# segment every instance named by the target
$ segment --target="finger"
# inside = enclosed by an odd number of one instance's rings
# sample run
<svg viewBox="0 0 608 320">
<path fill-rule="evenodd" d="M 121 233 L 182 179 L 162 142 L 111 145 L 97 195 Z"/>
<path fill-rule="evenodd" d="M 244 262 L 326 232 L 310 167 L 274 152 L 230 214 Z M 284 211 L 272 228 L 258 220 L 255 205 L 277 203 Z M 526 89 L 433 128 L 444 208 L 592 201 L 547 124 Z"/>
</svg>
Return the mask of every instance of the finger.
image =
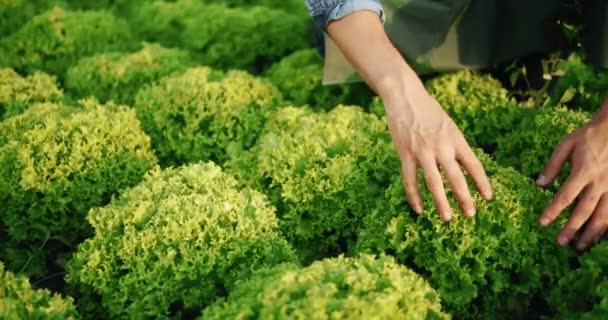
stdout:
<svg viewBox="0 0 608 320">
<path fill-rule="evenodd" d="M 417 173 L 417 163 L 414 157 L 409 154 L 402 156 L 402 161 L 403 181 L 409 203 L 416 212 L 416 213 L 421 214 L 423 210 L 423 204 L 420 194 L 418 186 Z"/>
<path fill-rule="evenodd" d="M 594 238 L 594 243 L 597 243 L 601 241 L 604 236 L 605 236 L 608 231 L 608 225 L 607 223 L 599 233 L 597 238 L 595 240 Z"/>
<path fill-rule="evenodd" d="M 590 220 L 586 227 L 584 232 L 580 238 L 577 243 L 577 249 L 582 250 L 591 244 L 597 242 L 605 232 L 608 227 L 608 195 L 604 195 L 600 200 L 592 215 Z"/>
<path fill-rule="evenodd" d="M 572 204 L 572 203 L 582 191 L 586 184 L 585 179 L 580 177 L 582 176 L 573 172 L 558 192 L 541 216 L 540 221 L 541 225 L 545 226 L 551 223 L 560 215 L 563 210 Z"/>
<path fill-rule="evenodd" d="M 422 159 L 421 164 L 422 165 L 426 184 L 433 198 L 436 207 L 439 212 L 440 216 L 443 221 L 448 221 L 452 218 L 451 208 L 448 201 L 441 176 L 435 159 L 429 156 Z"/>
<path fill-rule="evenodd" d="M 572 139 L 565 139 L 559 144 L 553 152 L 551 157 L 541 174 L 536 181 L 539 186 L 546 186 L 552 183 L 560 172 L 563 165 L 568 158 L 574 146 L 574 143 Z"/>
<path fill-rule="evenodd" d="M 467 217 L 473 217 L 475 214 L 475 207 L 465 178 L 458 164 L 455 159 L 445 159 L 440 162 L 444 173 L 461 208 Z"/>
<path fill-rule="evenodd" d="M 575 236 L 578 231 L 592 215 L 597 205 L 601 195 L 594 192 L 593 188 L 585 188 L 570 218 L 562 230 L 558 238 L 558 243 L 562 246 L 566 246 Z"/>
<path fill-rule="evenodd" d="M 467 146 L 468 147 L 462 149 L 457 155 L 457 159 L 462 165 L 472 178 L 476 185 L 477 189 L 486 200 L 490 200 L 492 197 L 492 188 L 487 175 L 481 163 L 471 149 Z"/>
</svg>

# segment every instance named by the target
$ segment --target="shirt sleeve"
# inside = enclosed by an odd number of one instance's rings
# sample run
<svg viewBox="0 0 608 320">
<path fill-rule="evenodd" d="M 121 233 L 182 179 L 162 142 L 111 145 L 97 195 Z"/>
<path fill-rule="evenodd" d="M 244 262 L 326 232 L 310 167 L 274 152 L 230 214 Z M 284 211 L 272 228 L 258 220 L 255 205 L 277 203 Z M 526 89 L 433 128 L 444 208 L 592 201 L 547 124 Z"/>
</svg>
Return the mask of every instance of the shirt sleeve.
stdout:
<svg viewBox="0 0 608 320">
<path fill-rule="evenodd" d="M 378 14 L 384 24 L 384 13 L 382 4 L 380 0 L 305 0 L 306 6 L 311 16 L 321 29 L 325 30 L 328 24 L 332 21 L 340 19 L 348 15 L 353 12 L 361 10 L 367 10 L 372 11 Z"/>
</svg>

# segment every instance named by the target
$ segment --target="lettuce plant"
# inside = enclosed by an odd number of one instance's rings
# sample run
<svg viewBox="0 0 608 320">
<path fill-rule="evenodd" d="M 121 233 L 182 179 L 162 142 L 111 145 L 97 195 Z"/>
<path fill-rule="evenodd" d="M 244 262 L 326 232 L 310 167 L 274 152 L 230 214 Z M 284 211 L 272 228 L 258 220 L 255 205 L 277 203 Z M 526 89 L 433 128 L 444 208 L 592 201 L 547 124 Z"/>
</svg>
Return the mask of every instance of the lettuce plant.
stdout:
<svg viewBox="0 0 608 320">
<path fill-rule="evenodd" d="M 287 54 L 309 46 L 306 32 L 310 18 L 305 15 L 297 15 L 281 10 L 260 6 L 230 8 L 220 4 L 205 4 L 200 1 L 180 0 L 174 2 L 154 1 L 142 5 L 132 22 L 146 40 L 159 42 L 167 46 L 179 46 L 192 52 L 199 63 L 223 69 L 240 68 L 249 71 L 258 71 Z"/>
<path fill-rule="evenodd" d="M 95 230 L 95 235 L 81 244 L 68 265 L 67 280 L 85 296 L 99 295 L 103 307 L 112 318 L 180 318 L 202 308 L 228 293 L 237 281 L 245 278 L 256 269 L 281 263 L 298 263 L 291 248 L 276 232 L 278 222 L 274 208 L 263 195 L 247 187 L 241 187 L 233 177 L 225 173 L 215 164 L 208 162 L 163 170 L 155 170 L 147 175 L 144 182 L 126 191 L 107 206 L 90 210 L 88 220 Z"/>
<path fill-rule="evenodd" d="M 443 223 L 440 219 L 429 192 L 425 189 L 421 190 L 426 210 L 420 217 L 409 208 L 401 180 L 397 173 L 379 207 L 367 215 L 363 223 L 365 227 L 359 234 L 356 252 L 380 253 L 384 252 L 393 254 L 400 262 L 416 268 L 440 294 L 448 312 L 459 318 L 467 319 L 500 318 L 509 319 L 525 317 L 534 313 L 534 301 L 543 301 L 544 291 L 566 273 L 571 252 L 558 247 L 555 241 L 562 219 L 546 229 L 539 226 L 538 217 L 550 200 L 550 193 L 537 188 L 534 183 L 514 170 L 500 167 L 479 151 L 478 155 L 488 174 L 495 194 L 491 201 L 485 201 L 477 193 L 473 193 L 477 211 L 473 219 L 465 218 L 463 214 L 456 214 L 449 223 Z M 446 188 L 452 208 L 458 208 L 452 190 Z"/>
<path fill-rule="evenodd" d="M 49 290 L 43 289 L 33 289 L 30 284 L 29 280 L 23 276 L 17 276 L 10 272 L 5 270 L 4 266 L 0 261 L 0 318 L 5 319 L 57 319 L 74 320 L 80 318 L 71 298 L 64 298 L 57 294 L 52 294 Z"/>
<path fill-rule="evenodd" d="M 525 118 L 513 127 L 511 132 L 497 138 L 497 148 L 494 155 L 497 162 L 504 166 L 515 168 L 527 177 L 535 178 L 540 174 L 550 158 L 553 151 L 563 139 L 580 127 L 586 124 L 592 117 L 585 112 L 570 110 L 562 106 L 552 108 L 548 107 L 537 109 L 534 115 Z M 560 180 L 565 179 L 564 174 Z"/>
<path fill-rule="evenodd" d="M 314 113 L 308 108 L 287 107 L 275 113 L 266 126 L 265 133 L 250 151 L 228 163 L 228 167 L 243 180 L 266 192 L 279 210 L 280 225 L 284 234 L 300 251 L 306 261 L 345 250 L 354 240 L 357 231 L 361 226 L 361 220 L 374 207 L 374 200 L 382 195 L 390 177 L 386 168 L 391 165 L 398 165 L 394 160 L 390 138 L 385 122 L 373 115 L 367 114 L 360 107 L 338 106 L 329 113 Z"/>
<path fill-rule="evenodd" d="M 352 83 L 336 85 L 323 86 L 323 59 L 315 49 L 303 49 L 285 57 L 267 70 L 266 76 L 283 94 L 286 99 L 296 105 L 307 105 L 315 109 L 320 109 L 329 110 L 340 104 L 368 105 L 371 101 L 372 93 L 364 83 Z"/>
<path fill-rule="evenodd" d="M 272 269 L 267 269 L 240 283 L 227 300 L 219 302 L 205 310 L 201 319 L 404 319 L 450 319 L 451 317 L 442 311 L 439 296 L 423 278 L 411 270 L 395 262 L 394 258 L 387 256 L 376 257 L 369 254 L 354 258 L 339 257 L 318 261 L 303 269 L 287 265 L 281 265 Z"/>
<path fill-rule="evenodd" d="M 131 53 L 105 53 L 82 59 L 67 71 L 65 87 L 67 91 L 79 97 L 94 96 L 102 102 L 110 100 L 121 103 L 133 105 L 137 91 L 146 84 L 154 83 L 163 77 L 176 73 L 182 72 L 193 64 L 190 59 L 188 52 L 182 50 L 165 48 L 157 44 L 145 44 L 141 50 Z"/>
<path fill-rule="evenodd" d="M 550 297 L 551 305 L 557 312 L 557 317 L 561 319 L 585 320 L 602 319 L 608 315 L 608 243 L 603 243 L 597 245 L 579 259 L 579 267 L 571 271 L 559 281 L 559 285 L 555 286 L 552 291 Z"/>
<path fill-rule="evenodd" d="M 529 113 L 529 109 L 518 106 L 507 90 L 496 80 L 489 76 L 466 70 L 445 74 L 434 78 L 426 82 L 426 87 L 429 92 L 447 112 L 464 134 L 470 144 L 487 149 L 493 148 L 496 142 L 496 138 L 511 131 L 513 126 Z"/>
<path fill-rule="evenodd" d="M 10 68 L 0 68 L 0 119 L 6 118 L 23 112 L 32 104 L 38 102 L 57 102 L 63 99 L 63 90 L 57 86 L 56 78 L 47 74 L 40 72 L 36 72 L 26 77 L 20 75 Z"/>
<path fill-rule="evenodd" d="M 181 74 L 165 78 L 157 84 L 142 89 L 136 97 L 135 108 L 145 130 L 151 137 L 155 150 L 162 161 L 169 164 L 210 160 L 221 163 L 231 156 L 251 147 L 257 139 L 270 112 L 276 108 L 281 100 L 279 91 L 267 81 L 254 77 L 243 71 L 230 71 L 226 72 L 216 71 L 208 67 L 195 67 Z"/>
<path fill-rule="evenodd" d="M 205 3 L 213 4 L 214 3 L 218 3 L 223 4 L 230 7 L 243 7 L 260 6 L 264 6 L 269 8 L 285 10 L 286 12 L 295 13 L 301 15 L 308 16 L 308 12 L 305 5 L 303 1 L 297 0 L 201 0 Z"/>
<path fill-rule="evenodd" d="M 90 234 L 92 228 L 86 223 L 85 216 L 89 209 L 109 202 L 110 198 L 120 190 L 138 183 L 145 173 L 157 162 L 150 148 L 150 141 L 141 128 L 134 112 L 126 107 L 111 104 L 101 105 L 93 100 L 86 100 L 78 107 L 69 107 L 61 104 L 49 103 L 35 104 L 23 113 L 0 122 L 0 207 L 2 211 L 1 219 L 13 249 L 21 248 L 25 252 L 44 249 L 44 245 L 52 241 L 61 243 L 67 251 L 73 248 L 84 238 Z M 27 265 L 33 268 L 33 264 L 6 261 L 13 269 L 22 268 Z M 57 253 L 50 250 L 43 254 L 56 258 Z M 16 254 L 10 254 L 18 261 Z"/>
<path fill-rule="evenodd" d="M 107 10 L 118 16 L 126 18 L 130 18 L 133 13 L 142 5 L 150 1 L 151 0 L 62 0 L 67 2 L 67 5 L 71 8 L 81 10 Z"/>
<path fill-rule="evenodd" d="M 137 43 L 126 21 L 120 19 L 105 11 L 70 11 L 57 6 L 48 11 L 34 17 L 14 33 L 0 40 L 0 65 L 10 66 L 19 71 L 28 73 L 39 70 L 62 76 L 69 66 L 73 65 L 82 57 L 102 52 L 127 50 L 137 47 Z"/>
<path fill-rule="evenodd" d="M 61 0 L 4 0 L 0 2 L 0 21 L 3 21 L 0 25 L 0 38 L 7 36 L 16 31 L 30 19 L 34 16 L 46 10 L 54 4 L 61 3 Z"/>
</svg>

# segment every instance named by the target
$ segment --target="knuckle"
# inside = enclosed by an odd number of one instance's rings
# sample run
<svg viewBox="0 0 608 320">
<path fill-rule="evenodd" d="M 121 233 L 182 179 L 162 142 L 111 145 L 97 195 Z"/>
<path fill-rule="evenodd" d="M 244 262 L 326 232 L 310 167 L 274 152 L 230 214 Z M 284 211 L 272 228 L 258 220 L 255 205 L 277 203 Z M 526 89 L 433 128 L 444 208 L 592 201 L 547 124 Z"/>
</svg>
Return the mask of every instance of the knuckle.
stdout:
<svg viewBox="0 0 608 320">
<path fill-rule="evenodd" d="M 542 217 L 552 221 L 558 217 L 560 212 L 551 208 L 547 208 L 545 212 L 543 213 Z"/>
<path fill-rule="evenodd" d="M 576 228 L 577 230 L 579 226 L 583 225 L 586 220 L 588 220 L 588 216 L 587 218 L 584 211 L 576 211 L 570 218 L 570 220 L 568 224 L 568 227 L 573 227 L 571 228 L 578 227 Z"/>
<path fill-rule="evenodd" d="M 468 211 L 475 208 L 474 203 L 469 199 L 463 199 L 465 200 L 461 200 L 460 203 L 461 206 L 464 211 Z"/>
<path fill-rule="evenodd" d="M 478 157 L 473 156 L 470 162 L 471 166 L 470 170 L 477 171 L 481 173 L 486 173 L 482 164 L 477 158 Z"/>
<path fill-rule="evenodd" d="M 577 207 L 576 211 L 583 210 L 588 210 L 592 209 L 596 207 L 601 195 L 600 195 L 596 193 L 591 190 L 588 192 L 582 193 L 579 197 L 576 207 Z"/>
<path fill-rule="evenodd" d="M 471 172 L 472 181 L 473 181 L 478 189 L 482 189 L 485 191 L 489 191 L 492 189 L 492 185 L 487 175 L 483 171 L 478 173 L 474 172 Z M 483 190 L 478 190 L 481 191 Z"/>
<path fill-rule="evenodd" d="M 403 170 L 404 168 L 404 171 L 411 166 L 415 166 L 416 164 L 415 159 L 409 151 L 410 150 L 404 151 L 398 149 L 399 151 L 399 156 L 402 167 Z"/>
<path fill-rule="evenodd" d="M 562 235 L 568 237 L 566 238 L 572 239 L 575 235 L 578 230 L 578 228 L 575 228 L 571 226 L 568 226 L 564 228 L 562 232 Z"/>
<path fill-rule="evenodd" d="M 437 154 L 437 159 L 440 164 L 445 168 L 452 169 L 454 168 L 454 164 L 455 158 L 451 152 L 447 151 L 439 151 Z"/>
<path fill-rule="evenodd" d="M 573 233 L 577 232 L 580 228 L 588 219 L 583 216 L 584 215 L 579 214 L 571 217 L 565 228 L 569 230 Z"/>
<path fill-rule="evenodd" d="M 586 176 L 589 171 L 590 170 L 587 170 L 583 164 L 577 163 L 573 163 L 572 166 L 570 173 L 570 177 L 578 179 L 583 178 Z"/>
<path fill-rule="evenodd" d="M 403 182 L 404 186 L 406 190 L 406 191 L 410 192 L 415 191 L 413 190 L 417 188 L 417 186 L 416 182 L 409 178 L 405 178 Z"/>
<path fill-rule="evenodd" d="M 415 157 L 418 162 L 424 167 L 435 162 L 436 157 L 434 153 L 432 151 L 426 150 L 422 150 L 415 153 L 414 154 Z"/>
<path fill-rule="evenodd" d="M 436 144 L 436 153 L 439 155 L 437 156 L 446 160 L 453 160 L 455 157 L 455 152 L 454 148 L 453 143 L 443 141 L 445 142 Z"/>
<path fill-rule="evenodd" d="M 456 139 L 456 146 L 459 151 L 465 154 L 472 156 L 474 156 L 474 153 L 470 146 L 468 141 L 467 140 L 464 135 L 461 134 L 460 133 Z"/>
<path fill-rule="evenodd" d="M 462 186 L 458 185 L 453 188 L 453 192 L 456 198 L 462 201 L 471 202 L 472 202 L 471 196 L 467 186 L 466 185 Z"/>
<path fill-rule="evenodd" d="M 574 197 L 572 195 L 568 194 L 562 194 L 556 198 L 556 205 L 563 208 L 568 207 L 572 202 L 574 199 Z"/>
<path fill-rule="evenodd" d="M 470 193 L 468 187 L 466 183 L 460 179 L 459 178 L 457 182 L 452 184 L 451 188 L 454 194 L 457 198 L 470 198 Z"/>
<path fill-rule="evenodd" d="M 589 204 L 594 206 L 595 207 L 602 196 L 602 194 L 595 192 L 593 192 L 588 195 L 587 200 Z"/>
<path fill-rule="evenodd" d="M 444 197 L 444 195 L 442 195 L 443 191 L 443 188 L 438 185 L 432 185 L 428 187 L 430 188 L 429 189 L 432 194 L 435 195 L 435 198 L 439 198 L 437 200 L 440 198 Z"/>
</svg>

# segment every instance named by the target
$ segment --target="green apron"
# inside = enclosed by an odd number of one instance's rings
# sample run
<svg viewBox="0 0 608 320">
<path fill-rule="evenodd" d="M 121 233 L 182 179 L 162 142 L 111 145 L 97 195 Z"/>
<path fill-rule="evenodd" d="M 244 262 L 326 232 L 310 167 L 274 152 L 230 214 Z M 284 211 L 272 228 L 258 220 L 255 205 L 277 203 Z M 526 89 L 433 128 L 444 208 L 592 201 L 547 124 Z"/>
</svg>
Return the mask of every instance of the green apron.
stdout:
<svg viewBox="0 0 608 320">
<path fill-rule="evenodd" d="M 464 68 L 478 69 L 509 61 L 529 54 L 549 52 L 555 48 L 555 35 L 560 32 L 556 23 L 562 1 L 556 0 L 383 0 L 385 14 L 385 30 L 395 46 L 419 74 L 459 70 Z M 587 26 L 593 39 L 589 39 L 590 59 L 599 66 L 608 68 L 608 1 L 600 0 L 583 0 L 587 13 Z M 354 69 L 327 34 L 325 44 L 324 84 L 334 84 L 359 80 Z"/>
</svg>

